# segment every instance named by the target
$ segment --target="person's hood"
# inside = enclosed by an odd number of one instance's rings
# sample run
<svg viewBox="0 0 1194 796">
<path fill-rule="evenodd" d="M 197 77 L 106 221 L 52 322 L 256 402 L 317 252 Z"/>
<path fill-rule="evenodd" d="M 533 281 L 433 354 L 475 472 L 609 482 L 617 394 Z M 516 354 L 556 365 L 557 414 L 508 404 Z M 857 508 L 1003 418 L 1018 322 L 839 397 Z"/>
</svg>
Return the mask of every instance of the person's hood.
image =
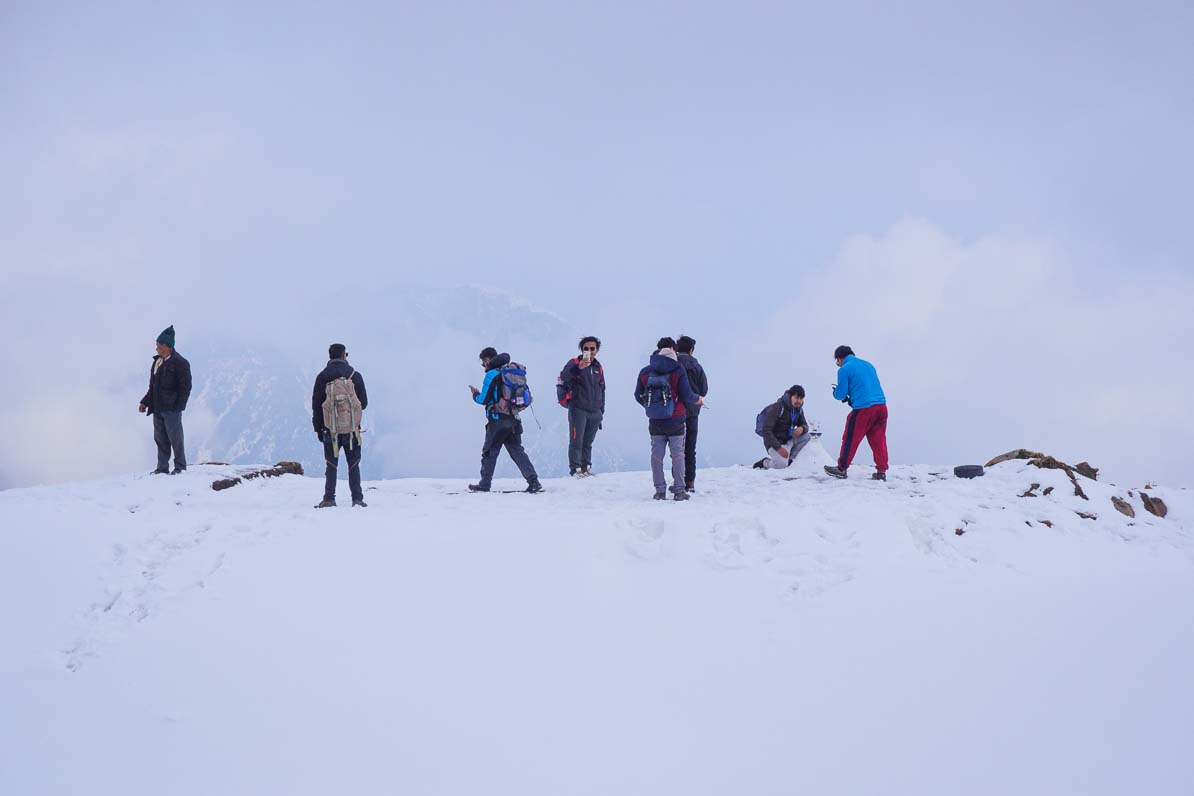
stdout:
<svg viewBox="0 0 1194 796">
<path fill-rule="evenodd" d="M 345 359 L 332 359 L 328 361 L 327 369 L 333 372 L 346 376 L 354 371 L 351 365 Z"/>
<path fill-rule="evenodd" d="M 700 363 L 694 355 L 687 353 L 677 353 L 677 358 L 679 362 L 683 363 L 688 360 L 690 360 L 695 363 Z"/>
<path fill-rule="evenodd" d="M 681 367 L 677 360 L 657 352 L 651 355 L 650 360 L 650 368 L 654 371 L 660 373 L 670 373 L 677 370 Z"/>
<path fill-rule="evenodd" d="M 486 371 L 499 369 L 510 363 L 512 357 L 507 353 L 500 353 L 491 360 Z"/>
</svg>

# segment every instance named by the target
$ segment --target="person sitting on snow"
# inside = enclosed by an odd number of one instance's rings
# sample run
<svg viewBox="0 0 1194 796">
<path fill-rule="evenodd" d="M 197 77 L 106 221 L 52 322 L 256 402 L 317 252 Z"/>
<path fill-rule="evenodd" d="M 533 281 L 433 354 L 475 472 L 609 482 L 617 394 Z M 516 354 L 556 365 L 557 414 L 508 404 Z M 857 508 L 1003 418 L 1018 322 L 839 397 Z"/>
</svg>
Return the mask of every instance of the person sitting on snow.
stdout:
<svg viewBox="0 0 1194 796">
<path fill-rule="evenodd" d="M 803 411 L 805 391 L 801 385 L 793 385 L 775 402 L 764 409 L 757 418 L 756 431 L 762 437 L 767 456 L 754 463 L 754 469 L 783 469 L 789 467 L 800 452 L 810 441 L 809 426 Z"/>
</svg>

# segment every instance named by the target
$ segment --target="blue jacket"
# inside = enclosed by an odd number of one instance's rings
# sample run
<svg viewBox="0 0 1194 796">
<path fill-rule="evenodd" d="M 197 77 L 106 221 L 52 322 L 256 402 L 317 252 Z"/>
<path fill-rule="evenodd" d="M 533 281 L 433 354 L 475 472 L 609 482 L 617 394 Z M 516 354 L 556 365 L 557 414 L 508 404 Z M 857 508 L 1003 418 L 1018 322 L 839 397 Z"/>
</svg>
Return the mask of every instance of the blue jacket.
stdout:
<svg viewBox="0 0 1194 796">
<path fill-rule="evenodd" d="M 641 404 L 645 402 L 646 386 L 649 375 L 655 373 L 668 375 L 672 391 L 677 398 L 675 408 L 671 419 L 665 420 L 650 419 L 649 424 L 649 433 L 653 435 L 676 436 L 685 433 L 686 404 L 695 403 L 700 397 L 691 388 L 686 371 L 677 361 L 656 353 L 651 356 L 649 365 L 641 370 L 636 381 L 635 400 Z"/>
<path fill-rule="evenodd" d="M 872 364 L 853 355 L 848 355 L 839 369 L 837 377 L 837 385 L 833 393 L 835 399 L 848 402 L 852 409 L 856 410 L 887 403 L 875 368 Z"/>
<path fill-rule="evenodd" d="M 498 400 L 497 390 L 501 387 L 497 381 L 501 368 L 509 363 L 512 357 L 507 353 L 502 353 L 492 359 L 488 366 L 483 383 L 478 394 L 473 399 L 476 403 L 486 407 L 486 420 L 501 420 L 503 416 L 493 409 Z"/>
</svg>

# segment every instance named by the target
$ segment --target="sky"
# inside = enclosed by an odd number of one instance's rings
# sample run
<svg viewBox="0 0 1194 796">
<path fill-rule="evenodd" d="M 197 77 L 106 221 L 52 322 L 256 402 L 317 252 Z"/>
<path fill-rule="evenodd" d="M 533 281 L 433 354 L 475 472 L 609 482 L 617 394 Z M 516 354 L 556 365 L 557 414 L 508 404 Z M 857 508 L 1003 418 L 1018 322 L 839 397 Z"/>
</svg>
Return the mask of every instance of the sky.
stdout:
<svg viewBox="0 0 1194 796">
<path fill-rule="evenodd" d="M 1096 463 L 1123 480 L 1194 484 L 1194 421 L 1183 403 L 1194 382 L 1185 345 L 1194 331 L 1194 226 L 1188 222 L 1194 135 L 1194 12 L 1185 4 L 550 3 L 194 4 L 7 2 L 0 7 L 0 326 L 9 444 L 0 447 L 0 487 L 100 475 L 152 464 L 128 375 L 142 372 L 156 333 L 172 322 L 188 340 L 218 336 L 308 349 L 354 333 L 384 341 L 389 323 L 385 296 L 465 284 L 490 284 L 557 314 L 575 329 L 559 346 L 565 357 L 580 334 L 597 333 L 627 382 L 660 334 L 691 333 L 711 377 L 711 407 L 703 431 L 715 462 L 752 461 L 754 406 L 801 382 L 831 437 L 845 415 L 825 394 L 834 379 L 832 349 L 843 342 L 877 365 L 890 400 L 893 459 L 962 464 L 1022 445 Z M 456 395 L 459 368 L 475 368 L 475 351 L 443 351 L 445 394 Z M 462 452 L 464 472 L 476 470 L 473 449 Z"/>
</svg>

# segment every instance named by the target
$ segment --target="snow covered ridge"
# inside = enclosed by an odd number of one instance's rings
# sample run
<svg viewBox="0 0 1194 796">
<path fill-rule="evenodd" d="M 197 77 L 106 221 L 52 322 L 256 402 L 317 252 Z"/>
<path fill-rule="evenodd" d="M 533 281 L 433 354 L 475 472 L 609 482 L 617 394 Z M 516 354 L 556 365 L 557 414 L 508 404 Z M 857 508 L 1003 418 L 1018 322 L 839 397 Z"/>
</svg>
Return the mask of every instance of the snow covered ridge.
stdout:
<svg viewBox="0 0 1194 796">
<path fill-rule="evenodd" d="M 883 484 L 858 467 L 842 482 L 819 473 L 830 456 L 815 442 L 788 471 L 702 470 L 691 502 L 654 502 L 647 472 L 546 481 L 543 495 L 463 494 L 467 481 L 419 479 L 365 482 L 369 507 L 315 510 L 323 480 L 293 475 L 248 480 L 220 492 L 210 487 L 243 467 L 201 466 L 177 477 L 145 475 L 0 492 L 0 782 L 2 793 L 693 793 L 891 792 L 1076 793 L 1180 792 L 1193 776 L 1188 663 L 1194 656 L 1194 495 L 1183 489 L 1148 489 L 1169 507 L 1165 519 L 1146 512 L 1139 491 L 1082 478 L 1079 498 L 1066 471 L 1006 460 L 975 480 L 955 479 L 949 467 L 896 466 Z M 1113 497 L 1135 508 L 1135 518 L 1115 509 Z"/>
</svg>

